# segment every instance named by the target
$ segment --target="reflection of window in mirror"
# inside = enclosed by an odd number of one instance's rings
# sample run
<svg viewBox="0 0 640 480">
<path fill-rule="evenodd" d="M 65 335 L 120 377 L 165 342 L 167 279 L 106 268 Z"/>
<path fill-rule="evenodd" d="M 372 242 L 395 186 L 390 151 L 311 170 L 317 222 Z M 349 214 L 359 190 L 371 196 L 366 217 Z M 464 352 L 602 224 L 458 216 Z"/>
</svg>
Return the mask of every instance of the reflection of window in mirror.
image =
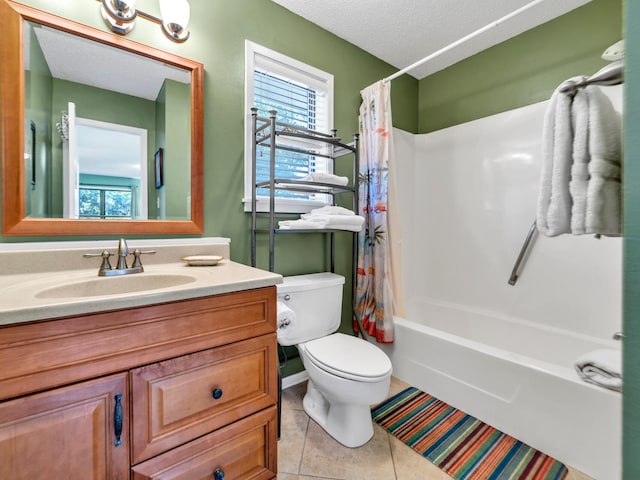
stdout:
<svg viewBox="0 0 640 480">
<path fill-rule="evenodd" d="M 132 208 L 132 189 L 124 187 L 122 188 L 114 187 L 81 185 L 79 189 L 79 217 L 90 219 L 130 219 L 134 218 L 134 212 Z"/>
<path fill-rule="evenodd" d="M 90 209 L 81 214 L 79 187 L 90 187 L 102 191 L 131 191 L 131 210 L 126 216 L 119 212 L 112 216 L 137 220 L 156 219 L 184 220 L 190 218 L 191 184 L 190 164 L 191 160 L 191 72 L 168 64 L 31 22 L 25 22 L 25 118 L 33 118 L 45 125 L 46 135 L 42 140 L 42 166 L 38 166 L 38 176 L 44 179 L 28 190 L 26 202 L 28 217 L 37 218 L 111 218 L 111 214 Z M 164 151 L 165 184 L 163 190 L 163 212 L 158 211 L 159 192 L 154 189 L 154 154 L 161 147 Z M 25 164 L 25 173 L 31 173 L 31 168 Z"/>
</svg>

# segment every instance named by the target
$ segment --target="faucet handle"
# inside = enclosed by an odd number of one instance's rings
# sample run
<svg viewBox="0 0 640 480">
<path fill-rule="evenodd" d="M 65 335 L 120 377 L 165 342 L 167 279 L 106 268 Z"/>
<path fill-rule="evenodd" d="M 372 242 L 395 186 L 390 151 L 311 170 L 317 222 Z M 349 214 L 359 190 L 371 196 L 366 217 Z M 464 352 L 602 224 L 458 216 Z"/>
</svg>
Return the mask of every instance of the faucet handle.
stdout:
<svg viewBox="0 0 640 480">
<path fill-rule="evenodd" d="M 109 257 L 113 255 L 113 254 L 106 250 L 102 251 L 104 252 L 98 253 L 86 253 L 82 255 L 86 258 L 98 257 L 102 257 L 102 262 L 99 271 L 99 275 L 102 275 L 105 271 L 113 269 L 110 264 Z"/>
<path fill-rule="evenodd" d="M 147 254 L 153 254 L 157 253 L 153 250 L 143 251 L 138 248 L 135 248 L 132 253 L 134 256 L 134 260 L 132 266 L 131 264 L 131 268 L 139 268 L 143 270 L 142 264 L 140 260 L 140 255 Z"/>
</svg>

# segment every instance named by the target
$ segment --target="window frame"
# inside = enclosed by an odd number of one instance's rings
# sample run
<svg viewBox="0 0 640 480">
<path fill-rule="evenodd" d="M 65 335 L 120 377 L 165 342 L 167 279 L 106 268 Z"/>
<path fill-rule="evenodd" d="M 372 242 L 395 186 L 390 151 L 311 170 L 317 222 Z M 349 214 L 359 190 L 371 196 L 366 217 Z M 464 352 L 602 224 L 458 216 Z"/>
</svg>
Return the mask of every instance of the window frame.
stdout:
<svg viewBox="0 0 640 480">
<path fill-rule="evenodd" d="M 331 74 L 248 40 L 245 40 L 245 113 L 244 117 L 245 131 L 244 168 L 244 193 L 243 200 L 245 212 L 251 212 L 251 203 L 254 191 L 252 183 L 252 150 L 251 109 L 254 105 L 254 72 L 256 67 L 266 70 L 325 92 L 326 102 L 324 125 L 326 125 L 326 133 L 330 132 L 334 124 L 334 76 Z M 275 212 L 280 213 L 304 213 L 330 203 L 329 196 L 325 196 L 326 200 L 314 199 L 301 199 L 275 198 Z M 267 212 L 269 208 L 268 196 L 257 195 L 256 208 L 258 212 Z M 331 162 L 327 162 L 328 173 L 333 173 Z"/>
</svg>

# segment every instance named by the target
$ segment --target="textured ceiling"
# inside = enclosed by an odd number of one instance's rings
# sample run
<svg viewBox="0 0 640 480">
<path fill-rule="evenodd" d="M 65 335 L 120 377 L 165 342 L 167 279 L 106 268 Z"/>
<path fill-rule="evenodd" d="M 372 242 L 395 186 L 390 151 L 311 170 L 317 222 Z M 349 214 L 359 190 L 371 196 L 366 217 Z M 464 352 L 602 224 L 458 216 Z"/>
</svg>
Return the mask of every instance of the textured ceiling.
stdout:
<svg viewBox="0 0 640 480">
<path fill-rule="evenodd" d="M 155 60 L 131 53 L 47 27 L 39 26 L 34 29 L 38 42 L 51 73 L 54 78 L 71 81 L 155 101 L 166 78 L 185 83 L 190 83 L 190 72 L 163 63 Z"/>
<path fill-rule="evenodd" d="M 403 68 L 528 4 L 531 0 L 307 0 L 272 0 L 278 4 L 359 47 L 399 69 Z M 473 39 L 414 69 L 410 74 L 420 79 L 494 45 L 563 14 L 591 0 L 545 0 L 535 6 Z"/>
</svg>

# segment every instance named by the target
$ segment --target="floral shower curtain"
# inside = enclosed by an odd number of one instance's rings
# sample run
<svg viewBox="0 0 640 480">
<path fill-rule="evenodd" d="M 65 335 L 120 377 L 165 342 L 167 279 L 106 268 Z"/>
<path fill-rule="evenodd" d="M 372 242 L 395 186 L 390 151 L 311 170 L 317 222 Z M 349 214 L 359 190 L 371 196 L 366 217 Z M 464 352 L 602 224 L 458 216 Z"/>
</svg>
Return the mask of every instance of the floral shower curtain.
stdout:
<svg viewBox="0 0 640 480">
<path fill-rule="evenodd" d="M 364 228 L 358 235 L 358 255 L 356 277 L 356 297 L 354 326 L 355 330 L 363 329 L 380 343 L 393 343 L 393 314 L 403 315 L 402 286 L 399 267 L 401 263 L 399 257 L 400 249 L 394 247 L 394 238 L 400 238 L 399 221 L 393 211 L 396 205 L 393 167 L 394 157 L 392 135 L 392 122 L 389 83 L 381 81 L 364 89 L 361 94 L 363 100 L 360 109 L 360 169 L 359 214 L 365 218 Z"/>
</svg>

